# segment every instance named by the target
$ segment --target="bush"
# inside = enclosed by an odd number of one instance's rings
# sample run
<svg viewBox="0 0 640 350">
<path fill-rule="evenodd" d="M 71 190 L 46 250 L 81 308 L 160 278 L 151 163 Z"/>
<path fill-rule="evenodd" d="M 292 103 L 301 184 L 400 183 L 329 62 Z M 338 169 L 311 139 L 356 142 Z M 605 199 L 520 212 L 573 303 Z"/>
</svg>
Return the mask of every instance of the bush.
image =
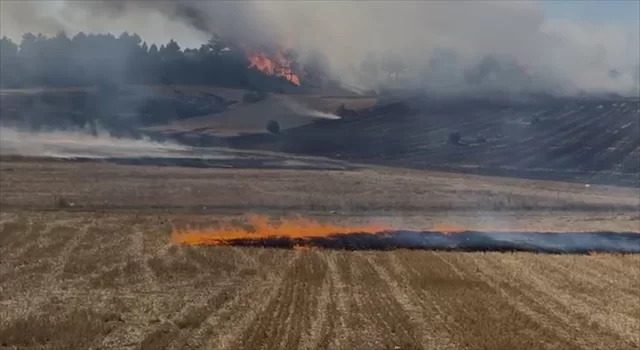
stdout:
<svg viewBox="0 0 640 350">
<path fill-rule="evenodd" d="M 267 123 L 266 127 L 267 131 L 273 134 L 279 134 L 280 132 L 280 126 L 278 122 L 274 120 L 269 120 Z"/>
<path fill-rule="evenodd" d="M 256 103 L 261 101 L 265 99 L 267 95 L 265 92 L 259 91 L 248 91 L 243 95 L 242 100 L 243 102 L 248 103 Z"/>
<path fill-rule="evenodd" d="M 55 199 L 55 203 L 56 207 L 61 209 L 63 208 L 67 208 L 71 206 L 71 203 L 65 198 L 61 196 L 56 196 Z"/>
<path fill-rule="evenodd" d="M 459 145 L 461 140 L 461 134 L 458 132 L 451 132 L 449 135 L 449 143 L 457 145 Z"/>
</svg>

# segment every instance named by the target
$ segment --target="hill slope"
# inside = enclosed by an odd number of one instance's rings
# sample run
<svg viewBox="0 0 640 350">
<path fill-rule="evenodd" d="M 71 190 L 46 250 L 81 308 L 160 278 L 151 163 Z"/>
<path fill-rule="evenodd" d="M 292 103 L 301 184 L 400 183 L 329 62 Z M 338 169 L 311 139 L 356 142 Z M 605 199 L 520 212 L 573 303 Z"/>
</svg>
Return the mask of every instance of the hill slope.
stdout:
<svg viewBox="0 0 640 350">
<path fill-rule="evenodd" d="M 590 181 L 620 182 L 627 184 L 636 184 L 640 163 L 640 104 L 638 100 L 559 100 L 525 103 L 500 103 L 476 100 L 438 102 L 415 100 L 374 108 L 355 117 L 309 125 L 291 130 L 277 137 L 269 135 L 236 137 L 228 141 L 232 146 L 244 148 L 257 148 L 331 157 L 356 161 L 419 168 L 454 168 L 458 170 L 500 172 L 523 176 L 575 178 Z M 457 132 L 460 136 L 460 142 L 450 142 L 451 135 Z"/>
</svg>

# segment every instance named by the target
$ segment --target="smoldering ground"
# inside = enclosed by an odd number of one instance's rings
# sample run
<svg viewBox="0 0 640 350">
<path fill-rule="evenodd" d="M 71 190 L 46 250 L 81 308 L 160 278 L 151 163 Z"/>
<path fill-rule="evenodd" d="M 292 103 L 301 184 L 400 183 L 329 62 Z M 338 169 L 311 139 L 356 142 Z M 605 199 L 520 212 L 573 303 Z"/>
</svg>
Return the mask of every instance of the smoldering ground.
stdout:
<svg viewBox="0 0 640 350">
<path fill-rule="evenodd" d="M 345 250 L 377 250 L 414 249 L 450 251 L 485 252 L 493 251 L 516 252 L 514 251 L 556 254 L 622 253 L 640 253 L 640 234 L 629 232 L 500 232 L 468 231 L 447 234 L 431 231 L 391 231 L 378 233 L 360 233 L 327 235 L 326 237 L 296 238 L 274 236 L 269 238 L 253 239 L 249 238 L 240 238 L 219 242 L 218 245 L 270 247 L 279 248 L 314 247 L 319 248 Z"/>
<path fill-rule="evenodd" d="M 83 130 L 69 131 L 54 130 L 48 131 L 23 130 L 7 127 L 0 127 L 0 156 L 12 156 L 63 159 L 77 161 L 102 161 L 125 165 L 176 166 L 198 168 L 233 168 L 319 170 L 349 170 L 357 168 L 357 166 L 327 159 L 315 159 L 258 152 L 234 150 L 214 147 L 194 147 L 171 141 L 158 141 L 146 137 L 136 138 L 115 136 L 106 131 L 90 133 Z"/>
<path fill-rule="evenodd" d="M 372 222 L 365 224 L 349 225 L 321 222 L 300 216 L 289 218 L 283 218 L 276 222 L 263 215 L 248 215 L 248 227 L 239 226 L 228 223 L 223 223 L 214 228 L 204 229 L 174 228 L 170 237 L 174 243 L 193 245 L 220 245 L 276 247 L 285 248 L 308 247 L 348 250 L 370 250 L 415 249 L 464 251 L 525 251 L 545 253 L 577 253 L 602 252 L 640 253 L 640 232 L 562 232 L 491 230 L 472 230 L 441 225 L 428 230 L 412 230 L 404 229 L 379 222 Z"/>
<path fill-rule="evenodd" d="M 147 139 L 137 139 L 112 137 L 108 132 L 101 132 L 95 135 L 82 131 L 44 131 L 40 132 L 20 130 L 6 127 L 0 127 L 0 154 L 7 155 L 65 158 L 102 158 L 118 156 L 135 157 L 165 157 L 176 156 L 191 150 L 189 147 L 170 142 L 157 142 Z"/>
<path fill-rule="evenodd" d="M 196 46 L 205 41 L 214 32 L 240 42 L 274 44 L 299 49 L 301 53 L 320 52 L 328 58 L 335 75 L 344 81 L 360 86 L 375 85 L 387 76 L 362 76 L 358 66 L 368 54 L 402 59 L 406 66 L 403 70 L 404 85 L 426 87 L 435 92 L 475 91 L 490 88 L 508 89 L 523 85 L 521 80 L 494 85 L 490 80 L 482 84 L 469 84 L 462 73 L 463 69 L 475 66 L 488 56 L 511 57 L 531 75 L 529 89 L 569 93 L 579 91 L 611 91 L 628 94 L 638 85 L 637 64 L 640 55 L 639 21 L 624 24 L 586 23 L 575 20 L 562 20 L 545 17 L 538 1 L 503 2 L 438 2 L 434 1 L 402 2 L 331 2 L 249 1 L 233 2 L 120 0 L 116 1 L 41 1 L 2 2 L 2 32 L 15 35 L 27 31 L 43 31 L 66 30 L 71 33 L 81 31 L 136 31 L 149 41 L 164 42 L 171 36 L 186 46 Z M 443 50 L 454 58 L 445 65 L 430 64 L 429 59 L 440 55 Z"/>
</svg>

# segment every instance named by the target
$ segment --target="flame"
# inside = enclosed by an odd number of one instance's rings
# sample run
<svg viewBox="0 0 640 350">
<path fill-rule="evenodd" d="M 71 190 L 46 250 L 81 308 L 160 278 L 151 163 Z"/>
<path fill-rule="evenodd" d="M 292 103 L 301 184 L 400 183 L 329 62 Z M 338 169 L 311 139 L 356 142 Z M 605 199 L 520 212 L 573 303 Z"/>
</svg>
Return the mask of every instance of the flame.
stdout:
<svg viewBox="0 0 640 350">
<path fill-rule="evenodd" d="M 308 249 L 307 242 L 314 238 L 323 238 L 341 234 L 350 234 L 359 233 L 384 235 L 398 229 L 384 224 L 375 224 L 345 225 L 322 223 L 312 219 L 299 216 L 274 222 L 265 216 L 257 215 L 248 215 L 247 220 L 249 225 L 240 226 L 229 223 L 224 223 L 215 228 L 195 229 L 178 229 L 174 227 L 171 233 L 171 238 L 174 243 L 193 245 L 233 245 L 239 240 L 260 240 L 276 238 L 296 239 L 292 248 L 298 250 Z M 489 225 L 482 225 L 466 226 L 448 222 L 433 224 L 430 230 L 416 230 L 439 232 L 445 235 L 460 233 L 466 231 L 515 232 L 558 232 L 550 229 L 527 227 L 497 227 Z M 591 255 L 596 256 L 602 253 L 592 250 Z"/>
<path fill-rule="evenodd" d="M 337 234 L 362 233 L 377 233 L 392 230 L 390 226 L 379 224 L 351 225 L 338 225 L 319 222 L 311 219 L 298 216 L 292 219 L 286 219 L 272 224 L 267 217 L 258 215 L 249 215 L 248 220 L 252 228 L 240 227 L 229 224 L 224 224 L 217 228 L 200 230 L 187 230 L 173 229 L 171 236 L 173 243 L 196 245 L 225 245 L 234 240 L 247 239 L 262 239 L 279 237 L 292 238 L 302 238 L 325 237 Z"/>
<path fill-rule="evenodd" d="M 246 55 L 250 63 L 249 68 L 255 68 L 268 75 L 273 75 L 282 77 L 296 85 L 300 85 L 300 78 L 293 72 L 292 65 L 292 60 L 286 58 L 281 50 L 276 50 L 273 55 L 268 55 L 267 53 L 251 49 L 245 48 Z"/>
</svg>

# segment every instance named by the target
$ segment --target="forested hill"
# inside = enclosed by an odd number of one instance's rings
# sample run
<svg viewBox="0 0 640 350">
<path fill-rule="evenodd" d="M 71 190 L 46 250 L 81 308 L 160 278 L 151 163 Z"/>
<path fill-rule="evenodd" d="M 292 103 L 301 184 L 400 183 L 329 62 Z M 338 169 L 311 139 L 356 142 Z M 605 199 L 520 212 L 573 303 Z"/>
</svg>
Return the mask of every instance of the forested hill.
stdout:
<svg viewBox="0 0 640 350">
<path fill-rule="evenodd" d="M 219 85 L 223 86 L 276 91 L 295 87 L 284 78 L 266 74 L 254 68 L 249 68 L 250 64 L 243 50 L 216 37 L 196 49 L 182 49 L 178 43 L 172 40 L 158 47 L 154 44 L 149 45 L 136 34 L 124 33 L 117 37 L 111 34 L 89 34 L 79 33 L 71 38 L 62 32 L 53 37 L 26 33 L 19 44 L 6 37 L 0 38 L 0 88 L 58 87 L 108 85 L 117 84 L 146 84 Z"/>
</svg>

